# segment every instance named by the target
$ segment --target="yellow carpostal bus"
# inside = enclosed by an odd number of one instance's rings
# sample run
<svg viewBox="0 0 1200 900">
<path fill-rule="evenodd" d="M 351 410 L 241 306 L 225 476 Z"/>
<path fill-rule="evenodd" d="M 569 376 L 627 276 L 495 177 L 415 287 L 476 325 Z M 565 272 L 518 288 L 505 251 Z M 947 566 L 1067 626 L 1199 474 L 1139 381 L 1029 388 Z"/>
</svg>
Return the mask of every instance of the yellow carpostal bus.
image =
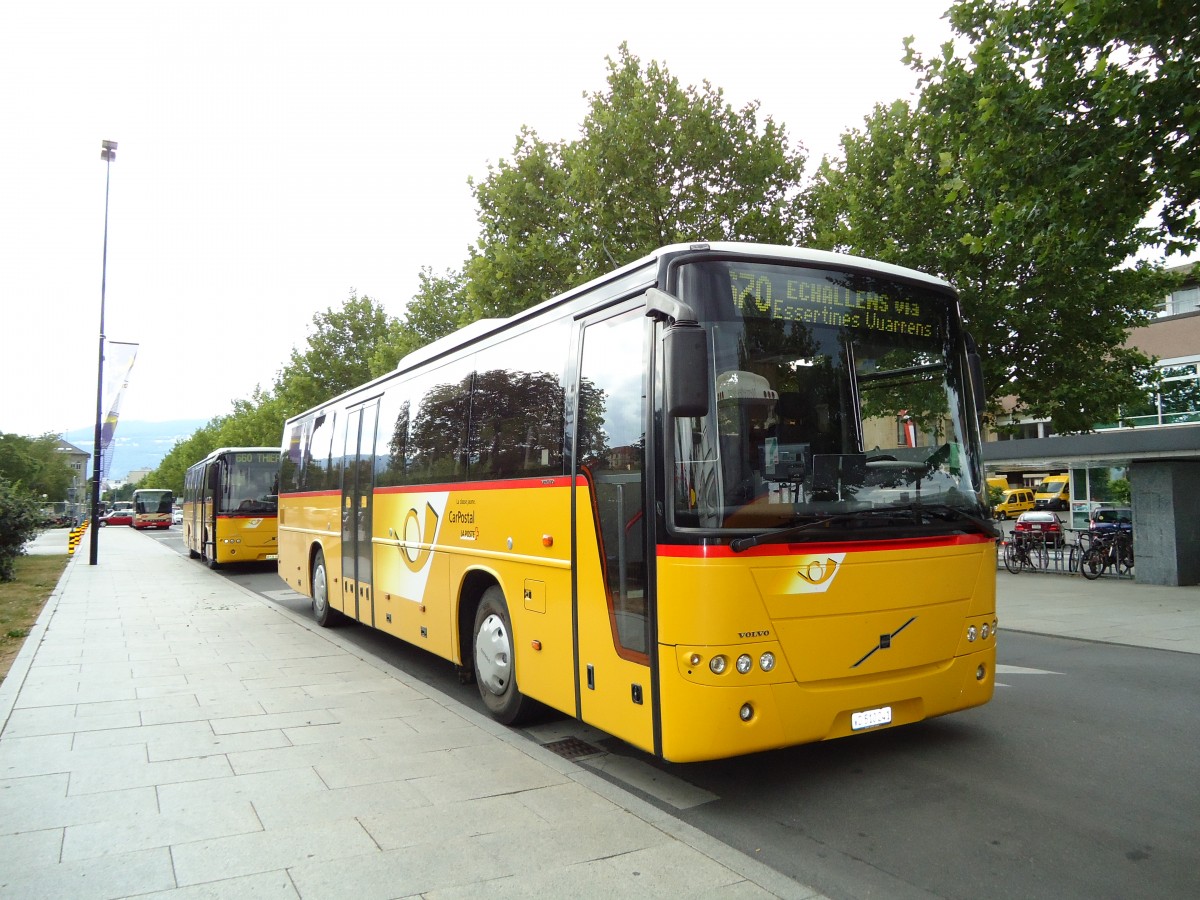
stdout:
<svg viewBox="0 0 1200 900">
<path fill-rule="evenodd" d="M 174 498 L 172 490 L 162 489 L 138 489 L 133 492 L 132 499 L 133 511 L 132 526 L 137 529 L 154 528 L 167 529 L 172 523 Z"/>
<path fill-rule="evenodd" d="M 204 560 L 213 569 L 228 563 L 270 561 L 277 560 L 277 505 L 279 462 L 279 449 L 272 447 L 218 448 L 202 460 L 190 466 L 186 473 L 182 509 L 184 540 L 191 558 Z"/>
<path fill-rule="evenodd" d="M 994 690 L 996 533 L 988 519 L 977 415 L 981 405 L 980 365 L 950 284 L 915 271 L 843 255 L 778 246 L 717 243 L 671 246 L 508 319 L 479 321 L 404 358 L 395 371 L 289 420 L 284 427 L 280 476 L 280 576 L 309 597 L 322 626 L 349 617 L 452 660 L 500 721 L 515 724 L 543 703 L 672 762 L 712 759 L 893 727 L 986 703 Z"/>
</svg>

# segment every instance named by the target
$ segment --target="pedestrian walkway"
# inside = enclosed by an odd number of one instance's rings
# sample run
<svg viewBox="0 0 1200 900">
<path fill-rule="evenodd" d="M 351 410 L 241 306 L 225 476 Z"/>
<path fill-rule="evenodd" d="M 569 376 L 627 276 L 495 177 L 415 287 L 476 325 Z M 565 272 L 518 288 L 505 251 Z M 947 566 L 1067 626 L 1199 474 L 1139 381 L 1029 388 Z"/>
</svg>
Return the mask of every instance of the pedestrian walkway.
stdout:
<svg viewBox="0 0 1200 900">
<path fill-rule="evenodd" d="M 1106 578 L 1090 581 L 1078 574 L 1032 573 L 1013 574 L 1001 570 L 997 576 L 997 609 L 1001 632 L 1005 630 L 1039 633 L 1071 638 L 1200 654 L 1200 586 L 1177 587 L 1146 585 L 1127 579 Z"/>
<path fill-rule="evenodd" d="M 608 782 L 356 649 L 332 631 L 323 630 L 126 527 L 101 530 L 97 566 L 89 566 L 86 547 L 76 553 L 0 691 L 0 898 L 263 898 L 652 897 L 815 898 L 819 895 Z M 62 532 L 47 532 L 29 549 L 39 553 L 53 547 Z"/>
</svg>

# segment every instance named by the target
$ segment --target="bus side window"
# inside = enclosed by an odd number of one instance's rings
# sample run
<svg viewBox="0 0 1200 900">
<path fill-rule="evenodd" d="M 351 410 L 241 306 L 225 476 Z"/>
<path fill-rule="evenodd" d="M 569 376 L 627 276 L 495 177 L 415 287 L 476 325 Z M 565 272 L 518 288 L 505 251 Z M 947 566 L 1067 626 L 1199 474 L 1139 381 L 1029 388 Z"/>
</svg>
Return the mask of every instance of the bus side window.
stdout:
<svg viewBox="0 0 1200 900">
<path fill-rule="evenodd" d="M 471 405 L 471 431 L 469 442 L 470 478 L 476 480 L 562 474 L 563 415 L 564 395 L 562 376 L 566 361 L 570 323 L 565 319 L 537 331 L 515 337 L 481 351 L 478 355 Z"/>
</svg>

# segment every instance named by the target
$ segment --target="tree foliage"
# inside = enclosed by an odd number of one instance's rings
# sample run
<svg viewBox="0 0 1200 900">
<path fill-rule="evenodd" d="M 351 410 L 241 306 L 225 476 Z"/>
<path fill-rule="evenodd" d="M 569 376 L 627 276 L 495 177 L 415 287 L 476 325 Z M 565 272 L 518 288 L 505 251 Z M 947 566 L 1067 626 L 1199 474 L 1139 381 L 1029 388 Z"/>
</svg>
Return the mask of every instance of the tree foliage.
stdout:
<svg viewBox="0 0 1200 900">
<path fill-rule="evenodd" d="M 1166 176 L 1152 166 L 1157 137 L 1139 121 L 1136 91 L 1145 86 L 1136 61 L 1101 63 L 1099 48 L 1087 49 L 1090 32 L 1062 16 L 1067 8 L 1095 13 L 1112 4 L 1046 0 L 963 0 L 949 11 L 954 30 L 971 41 L 970 53 L 958 57 L 949 43 L 934 60 L 908 55 L 921 87 L 920 102 L 877 107 L 862 128 L 842 137 L 843 159 L 824 162 L 808 195 L 818 243 L 942 274 L 959 287 L 966 315 L 983 351 L 991 399 L 1015 398 L 1017 411 L 1051 419 L 1057 432 L 1080 432 L 1138 402 L 1151 375 L 1147 356 L 1124 346 L 1130 328 L 1146 321 L 1148 312 L 1165 294 L 1168 282 L 1160 271 L 1128 261 L 1147 245 L 1187 231 L 1176 218 L 1157 227 L 1143 223 L 1154 208 Z"/>
<path fill-rule="evenodd" d="M 784 129 L 759 111 L 757 102 L 735 110 L 711 83 L 684 87 L 661 63 L 644 65 L 623 44 L 616 59 L 608 58 L 607 90 L 587 95 L 589 110 L 577 141 L 546 143 L 528 128 L 520 131 L 511 159 L 489 167 L 487 178 L 472 185 L 480 213 L 481 234 L 464 267 L 466 300 L 470 318 L 513 313 L 639 257 L 666 243 L 741 239 L 791 243 L 801 225 L 800 184 L 805 155 L 790 148 Z"/>
<path fill-rule="evenodd" d="M 50 501 L 55 502 L 65 500 L 73 479 L 73 473 L 64 455 L 58 452 L 59 441 L 56 436 L 27 437 L 14 434 L 0 434 L 0 477 L 8 481 L 14 489 L 26 493 L 35 498 L 41 498 L 43 494 Z"/>
<path fill-rule="evenodd" d="M 278 411 L 290 416 L 330 399 L 373 378 L 372 363 L 378 345 L 388 333 L 391 318 L 380 304 L 365 295 L 360 298 L 353 290 L 342 307 L 315 314 L 307 345 L 304 349 L 294 348 L 287 365 L 276 378 L 273 395 L 279 402 Z"/>
<path fill-rule="evenodd" d="M 396 323 L 376 301 L 353 292 L 340 308 L 330 308 L 313 316 L 313 326 L 304 349 L 292 349 L 290 364 L 278 373 L 271 389 L 255 388 L 250 397 L 233 400 L 231 413 L 216 417 L 173 447 L 147 479 L 181 494 L 186 470 L 214 450 L 223 447 L 280 445 L 284 420 L 359 385 L 374 376 L 373 363 Z"/>
<path fill-rule="evenodd" d="M 13 581 L 15 574 L 15 559 L 24 552 L 24 544 L 35 536 L 40 518 L 39 502 L 26 491 L 17 488 L 5 478 L 0 477 L 0 581 Z"/>
<path fill-rule="evenodd" d="M 465 292 L 465 282 L 461 273 L 449 270 L 439 276 L 428 267 L 423 267 L 419 273 L 419 290 L 407 305 L 402 316 L 389 322 L 386 335 L 379 342 L 370 361 L 372 374 L 377 377 L 393 370 L 404 356 L 468 323 L 472 320 Z"/>
</svg>

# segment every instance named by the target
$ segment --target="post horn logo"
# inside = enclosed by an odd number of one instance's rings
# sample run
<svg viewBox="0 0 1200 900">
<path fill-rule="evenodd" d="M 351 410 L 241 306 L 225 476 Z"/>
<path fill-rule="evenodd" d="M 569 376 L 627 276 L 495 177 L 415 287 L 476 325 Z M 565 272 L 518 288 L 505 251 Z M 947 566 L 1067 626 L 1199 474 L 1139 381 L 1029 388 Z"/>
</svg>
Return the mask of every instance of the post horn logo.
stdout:
<svg viewBox="0 0 1200 900">
<path fill-rule="evenodd" d="M 436 534 L 438 522 L 438 514 L 431 504 L 426 503 L 423 528 L 417 509 L 410 509 L 406 516 L 403 531 L 403 542 L 400 547 L 405 564 L 411 572 L 416 573 L 423 569 L 428 562 L 431 554 L 431 544 Z"/>
<path fill-rule="evenodd" d="M 810 585 L 822 585 L 834 576 L 839 562 L 831 557 L 827 557 L 824 561 L 815 559 L 811 560 L 804 566 L 797 570 L 797 575 Z"/>
</svg>

